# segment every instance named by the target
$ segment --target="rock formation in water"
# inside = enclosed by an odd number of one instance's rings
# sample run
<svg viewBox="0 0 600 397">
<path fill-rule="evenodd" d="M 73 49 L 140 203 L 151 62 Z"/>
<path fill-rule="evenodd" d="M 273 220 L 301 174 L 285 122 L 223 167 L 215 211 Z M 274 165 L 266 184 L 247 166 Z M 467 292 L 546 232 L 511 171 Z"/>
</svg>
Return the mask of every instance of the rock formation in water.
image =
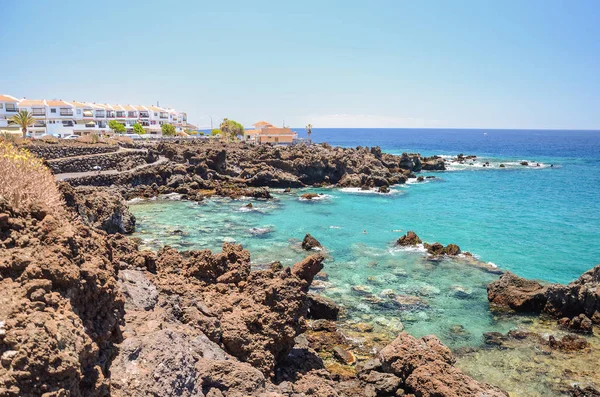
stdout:
<svg viewBox="0 0 600 397">
<path fill-rule="evenodd" d="M 517 312 L 544 313 L 559 319 L 562 325 L 577 331 L 586 332 L 591 332 L 590 323 L 600 324 L 600 265 L 583 274 L 579 279 L 566 285 L 557 284 L 543 285 L 538 282 L 521 278 L 509 272 L 505 273 L 500 279 L 488 285 L 488 299 L 494 306 L 511 309 Z"/>
<path fill-rule="evenodd" d="M 411 363 L 407 370 L 397 363 L 405 357 L 395 351 L 410 351 L 411 356 L 433 357 L 430 342 L 417 342 L 405 334 L 381 355 L 381 364 L 361 365 L 361 370 L 344 377 L 335 376 L 327 370 L 304 334 L 307 317 L 335 318 L 340 310 L 330 300 L 307 294 L 311 281 L 323 268 L 323 255 L 310 256 L 290 267 L 273 266 L 266 270 L 251 271 L 249 253 L 238 245 L 224 244 L 222 252 L 215 254 L 207 250 L 180 252 L 167 246 L 156 253 L 139 250 L 135 242 L 119 234 L 107 234 L 101 220 L 107 198 L 102 195 L 87 201 L 78 195 L 100 193 L 90 190 L 63 188 L 68 206 L 60 220 L 39 207 L 28 213 L 17 213 L 0 201 L 0 396 L 173 396 L 268 396 L 272 397 L 343 396 L 448 395 L 476 396 L 484 392 L 495 397 L 496 389 L 472 380 L 453 367 L 451 358 L 439 341 L 435 345 L 441 358 Z M 351 352 L 337 345 L 333 347 L 334 355 L 348 366 L 354 366 L 358 360 Z"/>
<path fill-rule="evenodd" d="M 420 239 L 416 233 L 412 231 L 408 231 L 405 235 L 401 236 L 397 241 L 396 244 L 402 246 L 415 246 L 422 243 L 421 239 Z"/>
<path fill-rule="evenodd" d="M 119 186 L 127 199 L 138 196 L 147 197 L 167 193 L 179 193 L 190 199 L 198 200 L 206 195 L 215 194 L 231 196 L 242 196 L 262 197 L 266 194 L 258 188 L 268 187 L 281 188 L 332 185 L 343 187 L 377 188 L 382 192 L 389 192 L 389 186 L 406 182 L 409 177 L 415 177 L 413 173 L 423 170 L 445 170 L 445 163 L 442 157 L 422 157 L 418 154 L 404 154 L 400 156 L 382 153 L 378 147 L 339 148 L 324 144 L 307 146 L 301 145 L 286 147 L 266 145 L 255 146 L 244 143 L 224 143 L 212 141 L 149 144 L 161 156 L 168 158 L 169 162 L 127 173 L 112 175 L 94 175 L 68 180 L 73 185 Z"/>
<path fill-rule="evenodd" d="M 322 247 L 321 243 L 310 234 L 306 234 L 301 244 L 303 249 L 306 250 L 321 249 Z"/>
</svg>

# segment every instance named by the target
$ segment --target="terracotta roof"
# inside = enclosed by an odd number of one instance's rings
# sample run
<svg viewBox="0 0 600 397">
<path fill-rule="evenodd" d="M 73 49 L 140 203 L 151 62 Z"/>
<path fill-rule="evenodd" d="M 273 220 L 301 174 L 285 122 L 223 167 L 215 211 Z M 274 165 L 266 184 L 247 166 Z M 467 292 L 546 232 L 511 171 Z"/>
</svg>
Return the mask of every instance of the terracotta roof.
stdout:
<svg viewBox="0 0 600 397">
<path fill-rule="evenodd" d="M 34 107 L 41 106 L 46 106 L 45 102 L 46 101 L 42 100 L 22 99 L 19 103 L 19 107 L 29 107 L 36 106 Z"/>
<path fill-rule="evenodd" d="M 252 125 L 256 126 L 254 127 L 259 127 L 272 125 L 272 124 L 265 121 L 260 121 Z"/>
<path fill-rule="evenodd" d="M 147 109 L 150 110 L 154 111 L 155 112 L 163 112 L 167 110 L 156 106 L 147 106 Z"/>
<path fill-rule="evenodd" d="M 18 99 L 9 95 L 6 95 L 0 94 L 0 102 L 18 102 Z"/>
<path fill-rule="evenodd" d="M 260 131 L 258 130 L 245 130 L 244 133 L 246 135 L 256 135 L 260 133 Z"/>
<path fill-rule="evenodd" d="M 296 133 L 294 132 L 289 128 L 268 127 L 261 130 L 261 134 L 266 135 L 276 134 L 279 135 L 295 135 Z"/>
<path fill-rule="evenodd" d="M 137 110 L 134 106 L 128 105 L 121 105 L 122 108 L 127 111 L 137 111 Z"/>
<path fill-rule="evenodd" d="M 72 105 L 62 100 L 47 100 L 45 101 L 47 105 L 47 106 L 54 107 L 71 107 Z"/>
<path fill-rule="evenodd" d="M 76 101 L 70 101 L 69 103 L 75 107 L 78 108 L 92 108 L 92 106 L 90 104 L 82 102 Z"/>
<path fill-rule="evenodd" d="M 148 110 L 145 106 L 137 105 L 135 106 L 133 106 L 136 110 L 141 111 L 148 111 Z"/>
</svg>

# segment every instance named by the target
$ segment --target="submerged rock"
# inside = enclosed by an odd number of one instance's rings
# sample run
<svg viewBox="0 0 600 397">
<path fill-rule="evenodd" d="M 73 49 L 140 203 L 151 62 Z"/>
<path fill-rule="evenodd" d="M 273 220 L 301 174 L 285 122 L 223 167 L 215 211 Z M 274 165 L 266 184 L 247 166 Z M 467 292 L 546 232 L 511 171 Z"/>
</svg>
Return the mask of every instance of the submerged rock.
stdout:
<svg viewBox="0 0 600 397">
<path fill-rule="evenodd" d="M 315 193 L 305 193 L 301 195 L 301 198 L 307 200 L 311 200 L 315 198 L 319 197 L 319 195 Z"/>
</svg>

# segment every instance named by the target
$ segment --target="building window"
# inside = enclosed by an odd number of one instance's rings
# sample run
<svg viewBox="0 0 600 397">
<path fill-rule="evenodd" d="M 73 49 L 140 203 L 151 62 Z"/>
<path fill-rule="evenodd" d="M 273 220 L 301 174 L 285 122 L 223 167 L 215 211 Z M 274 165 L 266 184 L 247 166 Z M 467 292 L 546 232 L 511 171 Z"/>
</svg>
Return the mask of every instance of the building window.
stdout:
<svg viewBox="0 0 600 397">
<path fill-rule="evenodd" d="M 76 111 L 78 115 L 81 115 L 81 109 L 77 109 Z"/>
<path fill-rule="evenodd" d="M 117 118 L 125 118 L 125 111 L 118 111 L 116 112 Z"/>
<path fill-rule="evenodd" d="M 51 113 L 56 113 L 56 108 L 51 108 Z"/>
<path fill-rule="evenodd" d="M 74 125 L 72 121 L 68 120 L 64 120 L 63 122 L 62 120 L 62 125 L 65 127 L 73 127 L 73 125 Z"/>
<path fill-rule="evenodd" d="M 83 116 L 86 117 L 93 117 L 93 112 L 90 110 L 84 110 L 83 112 Z"/>
<path fill-rule="evenodd" d="M 156 111 L 154 114 L 154 117 L 158 116 L 157 115 Z"/>
<path fill-rule="evenodd" d="M 129 111 L 128 114 L 128 118 L 136 118 L 136 112 L 134 111 Z"/>
<path fill-rule="evenodd" d="M 3 109 L 3 103 L 0 103 L 0 109 Z"/>
</svg>

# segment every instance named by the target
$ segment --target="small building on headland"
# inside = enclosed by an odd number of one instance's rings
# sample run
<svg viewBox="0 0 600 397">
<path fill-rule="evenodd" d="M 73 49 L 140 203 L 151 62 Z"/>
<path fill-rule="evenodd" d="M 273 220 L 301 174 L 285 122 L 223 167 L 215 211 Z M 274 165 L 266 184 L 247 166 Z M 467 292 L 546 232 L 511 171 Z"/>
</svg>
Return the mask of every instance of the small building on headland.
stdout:
<svg viewBox="0 0 600 397">
<path fill-rule="evenodd" d="M 281 144 L 292 144 L 297 137 L 297 134 L 288 127 L 276 127 L 272 124 L 265 121 L 261 121 L 254 124 L 255 129 L 249 130 L 245 130 L 243 138 L 246 141 L 258 144 L 268 143 Z"/>
</svg>

